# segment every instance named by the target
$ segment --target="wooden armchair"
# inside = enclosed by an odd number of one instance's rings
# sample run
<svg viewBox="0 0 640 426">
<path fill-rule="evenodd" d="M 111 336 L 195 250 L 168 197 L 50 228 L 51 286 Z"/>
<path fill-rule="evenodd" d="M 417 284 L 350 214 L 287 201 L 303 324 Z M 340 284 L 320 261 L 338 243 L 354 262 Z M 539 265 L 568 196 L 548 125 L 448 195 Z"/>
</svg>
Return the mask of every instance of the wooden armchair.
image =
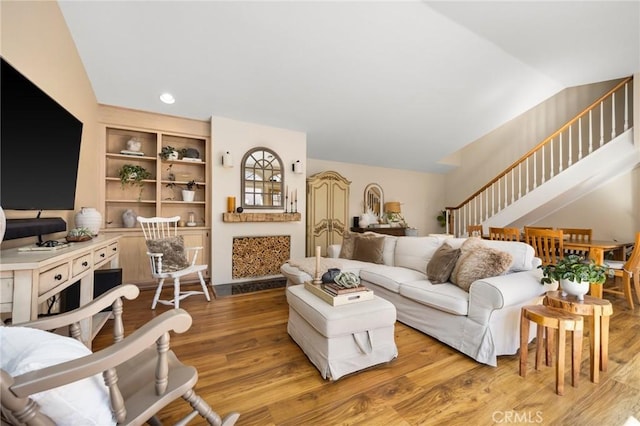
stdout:
<svg viewBox="0 0 640 426">
<path fill-rule="evenodd" d="M 571 242 L 590 243 L 592 239 L 592 229 L 586 228 L 560 228 L 563 232 L 564 238 Z M 565 255 L 573 254 L 581 256 L 588 260 L 589 257 L 589 250 L 565 249 Z"/>
<path fill-rule="evenodd" d="M 489 227 L 489 240 L 512 241 L 520 241 L 520 232 L 519 228 L 513 227 Z"/>
<path fill-rule="evenodd" d="M 468 225 L 467 228 L 467 233 L 469 237 L 482 237 L 483 235 L 483 228 L 482 224 L 477 224 L 479 225 Z"/>
<path fill-rule="evenodd" d="M 182 364 L 169 347 L 169 331 L 181 333 L 189 329 L 192 321 L 188 313 L 181 309 L 174 309 L 159 315 L 137 330 L 125 337 L 122 319 L 122 298 L 133 299 L 140 293 L 135 285 L 120 285 L 86 305 L 71 312 L 8 327 L 0 327 L 2 342 L 2 368 L 0 372 L 0 390 L 3 424 L 38 425 L 68 424 L 70 417 L 75 423 L 140 425 L 144 423 L 159 424 L 154 415 L 174 400 L 181 398 L 188 402 L 193 409 L 180 424 L 185 424 L 199 414 L 211 425 L 234 425 L 240 414 L 232 413 L 222 419 L 193 390 L 198 378 L 195 368 Z M 45 331 L 70 325 L 71 335 L 79 336 L 79 321 L 102 310 L 112 304 L 114 325 L 114 344 L 94 353 L 76 339 Z M 24 371 L 14 374 L 22 358 L 27 359 L 30 366 Z M 41 366 L 32 370 L 36 356 L 41 358 Z M 17 355 L 11 360 L 6 353 L 15 348 Z M 60 359 L 63 352 L 66 359 Z M 61 412 L 62 406 L 68 412 Z"/>
<path fill-rule="evenodd" d="M 543 265 L 556 264 L 560 259 L 564 257 L 563 231 L 561 230 L 544 229 L 528 227 L 525 227 L 525 242 L 533 247 L 535 251 L 535 255 L 541 259 Z"/>
</svg>

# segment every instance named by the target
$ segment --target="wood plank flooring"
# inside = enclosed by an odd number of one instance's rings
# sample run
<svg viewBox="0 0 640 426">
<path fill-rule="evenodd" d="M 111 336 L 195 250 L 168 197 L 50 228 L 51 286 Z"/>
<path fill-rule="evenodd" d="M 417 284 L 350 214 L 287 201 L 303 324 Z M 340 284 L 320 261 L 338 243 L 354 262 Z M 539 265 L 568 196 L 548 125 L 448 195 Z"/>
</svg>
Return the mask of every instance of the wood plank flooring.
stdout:
<svg viewBox="0 0 640 426">
<path fill-rule="evenodd" d="M 185 334 L 172 334 L 171 347 L 182 361 L 197 368 L 200 374 L 196 390 L 221 416 L 237 410 L 241 415 L 237 425 L 479 425 L 506 424 L 579 425 L 623 425 L 631 415 L 640 420 L 640 308 L 630 311 L 623 300 L 607 296 L 615 305 L 611 325 L 609 372 L 602 373 L 599 385 L 589 382 L 588 342 L 584 344 L 579 387 L 573 388 L 567 375 L 564 396 L 555 395 L 555 368 L 544 367 L 540 372 L 533 369 L 534 353 L 530 351 L 528 376 L 524 379 L 518 376 L 518 355 L 500 357 L 496 368 L 480 364 L 430 337 L 400 323 L 396 323 L 396 342 L 400 356 L 390 363 L 347 376 L 335 382 L 325 381 L 299 348 L 289 337 L 286 330 L 288 311 L 284 288 L 218 298 L 207 303 L 203 296 L 192 296 L 180 303 L 193 317 L 193 326 Z M 146 289 L 135 301 L 125 301 L 125 333 L 129 333 L 169 307 L 161 305 L 153 312 L 150 308 L 153 292 Z M 160 413 L 159 419 L 169 425 L 191 410 L 186 402 L 176 401 Z M 94 340 L 94 350 L 110 342 L 112 330 L 110 322 Z M 198 417 L 189 424 L 204 424 Z"/>
</svg>

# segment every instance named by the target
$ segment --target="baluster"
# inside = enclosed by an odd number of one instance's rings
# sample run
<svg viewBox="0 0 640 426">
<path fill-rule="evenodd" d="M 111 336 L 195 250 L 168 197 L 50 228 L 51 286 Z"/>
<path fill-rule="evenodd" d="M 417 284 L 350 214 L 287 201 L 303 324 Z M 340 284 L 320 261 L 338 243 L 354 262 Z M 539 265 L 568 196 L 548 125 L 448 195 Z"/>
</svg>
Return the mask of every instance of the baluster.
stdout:
<svg viewBox="0 0 640 426">
<path fill-rule="evenodd" d="M 611 133 L 611 140 L 613 140 L 616 136 L 616 131 L 615 110 L 615 92 L 614 92 L 611 97 L 612 104 L 611 111 L 612 111 L 611 124 L 612 128 Z"/>
<path fill-rule="evenodd" d="M 529 190 L 529 166 L 530 160 L 531 159 L 527 158 L 526 163 L 526 172 L 525 170 L 526 176 L 526 185 L 525 194 L 528 194 Z M 533 155 L 535 159 L 535 152 Z"/>
<path fill-rule="evenodd" d="M 534 189 L 537 188 L 537 158 L 539 150 L 533 153 L 533 187 Z M 544 145 L 542 148 L 542 152 L 544 152 Z"/>
<path fill-rule="evenodd" d="M 580 117 L 578 121 L 578 160 L 579 162 L 582 158 L 582 117 Z"/>
<path fill-rule="evenodd" d="M 522 196 L 522 163 L 518 164 L 518 198 L 519 200 Z"/>
<path fill-rule="evenodd" d="M 623 131 L 624 131 L 628 130 L 629 122 L 629 114 L 628 93 L 628 83 L 626 83 L 624 87 L 625 98 L 624 107 L 624 120 Z"/>
<path fill-rule="evenodd" d="M 504 176 L 504 208 L 505 208 L 509 205 L 508 190 L 508 174 Z"/>
<path fill-rule="evenodd" d="M 555 174 L 554 161 L 553 139 L 551 139 L 550 144 L 550 178 L 553 178 Z"/>
<path fill-rule="evenodd" d="M 514 167 L 511 171 L 511 204 L 515 203 L 516 199 L 516 168 Z"/>
<path fill-rule="evenodd" d="M 593 148 L 593 134 L 592 130 L 593 126 L 592 114 L 592 110 L 589 110 L 589 147 L 588 152 L 589 154 L 592 152 Z"/>
<path fill-rule="evenodd" d="M 545 144 L 546 145 L 542 145 L 542 165 L 540 169 L 540 171 L 542 174 L 542 178 L 541 182 L 544 183 L 547 181 L 547 171 L 545 168 L 544 154 L 544 150 L 547 145 Z"/>
<path fill-rule="evenodd" d="M 491 186 L 491 214 L 492 216 L 495 215 L 495 187 L 496 183 L 494 182 Z"/>
<path fill-rule="evenodd" d="M 572 126 L 569 126 L 569 131 L 568 146 L 567 150 L 568 152 L 568 156 L 567 167 L 571 166 L 572 164 L 572 154 L 573 150 L 572 133 Z"/>
<path fill-rule="evenodd" d="M 562 133 L 560 133 L 559 137 L 559 141 L 558 146 L 559 144 L 558 163 L 558 173 L 561 173 L 563 170 L 563 142 Z"/>
<path fill-rule="evenodd" d="M 604 101 L 601 101 L 600 108 L 600 147 L 603 146 L 604 142 Z"/>
<path fill-rule="evenodd" d="M 502 178 L 500 178 L 497 182 L 498 188 L 497 192 L 498 196 L 497 209 L 498 214 L 501 210 L 501 184 Z"/>
</svg>

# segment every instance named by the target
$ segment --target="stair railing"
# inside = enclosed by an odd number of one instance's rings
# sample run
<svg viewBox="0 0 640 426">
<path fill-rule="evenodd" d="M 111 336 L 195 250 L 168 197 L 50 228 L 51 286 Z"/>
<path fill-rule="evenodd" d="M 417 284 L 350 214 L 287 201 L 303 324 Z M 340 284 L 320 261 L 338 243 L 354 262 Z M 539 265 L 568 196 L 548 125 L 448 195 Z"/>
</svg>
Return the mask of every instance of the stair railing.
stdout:
<svg viewBox="0 0 640 426">
<path fill-rule="evenodd" d="M 458 236 L 465 235 L 467 226 L 481 223 L 515 202 L 531 191 L 590 154 L 616 137 L 620 128 L 624 132 L 633 126 L 631 110 L 632 106 L 633 77 L 627 77 L 552 134 L 542 141 L 456 207 L 446 207 L 446 228 L 450 234 Z M 623 114 L 616 113 L 621 109 Z"/>
</svg>

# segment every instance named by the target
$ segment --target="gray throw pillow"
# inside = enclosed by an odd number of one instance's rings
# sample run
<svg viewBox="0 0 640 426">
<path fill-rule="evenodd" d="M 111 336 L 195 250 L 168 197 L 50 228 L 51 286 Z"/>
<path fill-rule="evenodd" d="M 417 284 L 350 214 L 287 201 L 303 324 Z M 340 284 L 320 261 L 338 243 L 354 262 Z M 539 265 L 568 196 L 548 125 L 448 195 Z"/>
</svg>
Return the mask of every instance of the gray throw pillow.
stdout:
<svg viewBox="0 0 640 426">
<path fill-rule="evenodd" d="M 432 284 L 436 284 L 448 282 L 452 272 L 460 255 L 460 249 L 453 249 L 446 241 L 438 248 L 429 262 L 426 270 L 428 279 Z"/>
<path fill-rule="evenodd" d="M 182 236 L 171 237 L 145 241 L 149 252 L 154 253 L 162 253 L 162 272 L 173 272 L 184 269 L 190 265 L 188 261 L 184 247 L 184 240 Z"/>
<path fill-rule="evenodd" d="M 384 236 L 366 236 L 358 235 L 355 239 L 353 255 L 352 259 L 379 264 L 383 264 L 383 253 L 385 238 Z"/>
</svg>

